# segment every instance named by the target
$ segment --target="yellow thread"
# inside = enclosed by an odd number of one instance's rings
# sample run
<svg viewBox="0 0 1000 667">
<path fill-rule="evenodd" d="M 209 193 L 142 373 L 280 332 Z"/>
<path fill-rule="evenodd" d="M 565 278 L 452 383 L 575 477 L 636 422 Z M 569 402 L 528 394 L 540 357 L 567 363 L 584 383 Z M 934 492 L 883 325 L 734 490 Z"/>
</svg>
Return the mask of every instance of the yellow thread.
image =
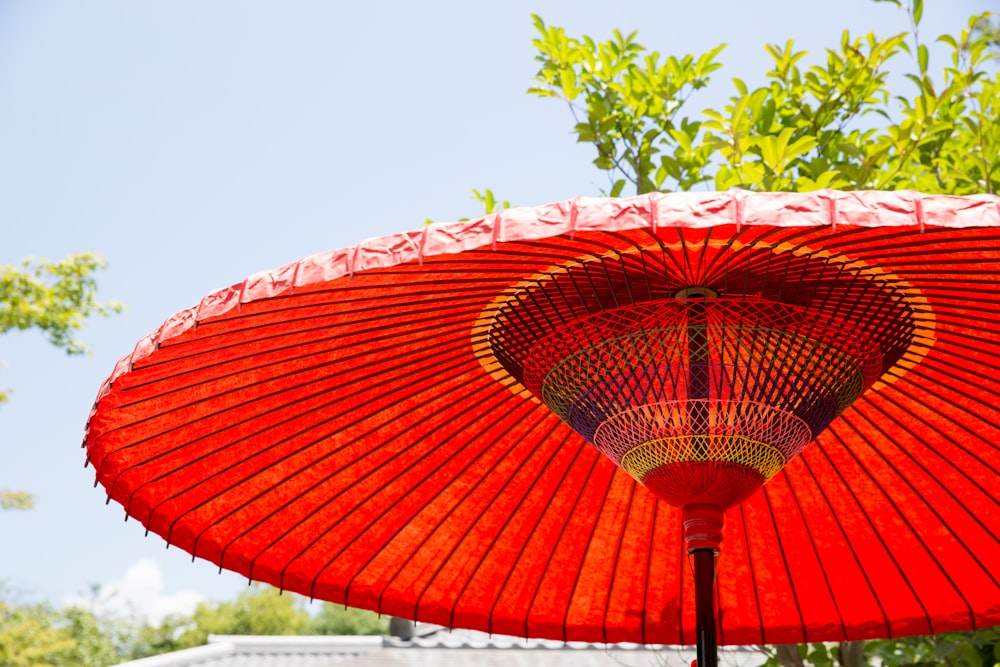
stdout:
<svg viewBox="0 0 1000 667">
<path fill-rule="evenodd" d="M 734 463 L 755 469 L 763 475 L 765 480 L 769 479 L 785 465 L 786 459 L 779 450 L 768 444 L 737 435 L 689 435 L 655 439 L 641 444 L 631 449 L 622 457 L 621 467 L 633 477 L 640 480 L 652 471 L 669 464 L 689 462 L 723 462 Z"/>
</svg>

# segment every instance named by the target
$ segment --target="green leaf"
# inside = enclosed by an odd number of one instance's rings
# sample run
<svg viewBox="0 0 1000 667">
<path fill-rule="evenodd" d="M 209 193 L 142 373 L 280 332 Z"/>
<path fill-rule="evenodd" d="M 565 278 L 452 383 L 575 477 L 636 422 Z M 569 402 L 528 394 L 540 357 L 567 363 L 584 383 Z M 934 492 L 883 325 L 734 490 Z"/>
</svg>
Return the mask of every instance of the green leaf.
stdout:
<svg viewBox="0 0 1000 667">
<path fill-rule="evenodd" d="M 22 510 L 31 509 L 34 505 L 34 499 L 31 494 L 21 491 L 14 491 L 7 489 L 0 489 L 0 509 L 9 510 Z"/>
<path fill-rule="evenodd" d="M 938 37 L 936 41 L 941 42 L 947 44 L 957 51 L 959 49 L 959 45 L 956 39 L 951 35 L 947 34 L 943 34 Z"/>
<path fill-rule="evenodd" d="M 593 164 L 598 168 L 604 170 L 608 170 L 612 169 L 614 165 L 612 159 L 608 156 L 599 156 L 593 160 Z"/>
<path fill-rule="evenodd" d="M 577 81 L 575 72 L 571 67 L 567 67 L 560 70 L 559 78 L 563 95 L 567 100 L 574 100 L 578 95 L 580 90 L 577 86 Z"/>
</svg>

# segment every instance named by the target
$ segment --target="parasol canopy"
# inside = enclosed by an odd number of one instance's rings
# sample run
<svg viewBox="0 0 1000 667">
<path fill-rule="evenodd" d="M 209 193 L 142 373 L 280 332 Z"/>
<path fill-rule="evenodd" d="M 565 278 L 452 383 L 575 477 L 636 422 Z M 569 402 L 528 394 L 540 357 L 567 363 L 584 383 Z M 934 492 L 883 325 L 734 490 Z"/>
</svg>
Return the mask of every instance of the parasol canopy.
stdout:
<svg viewBox="0 0 1000 667">
<path fill-rule="evenodd" d="M 812 193 L 657 193 L 626 199 L 580 199 L 395 234 L 301 260 L 208 295 L 196 306 L 173 316 L 120 361 L 98 394 L 83 443 L 99 484 L 132 518 L 193 556 L 286 590 L 410 619 L 510 635 L 599 642 L 694 643 L 696 619 L 692 553 L 718 554 L 713 596 L 719 642 L 732 644 L 832 641 L 964 630 L 1000 623 L 1000 197 L 821 191 Z"/>
</svg>

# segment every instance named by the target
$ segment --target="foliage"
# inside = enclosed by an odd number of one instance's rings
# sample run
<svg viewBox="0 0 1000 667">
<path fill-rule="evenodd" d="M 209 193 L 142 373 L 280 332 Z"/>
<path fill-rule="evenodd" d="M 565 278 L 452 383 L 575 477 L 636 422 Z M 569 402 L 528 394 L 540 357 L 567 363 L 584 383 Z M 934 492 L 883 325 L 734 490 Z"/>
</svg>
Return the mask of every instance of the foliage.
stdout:
<svg viewBox="0 0 1000 667">
<path fill-rule="evenodd" d="M 76 253 L 58 261 L 26 259 L 19 265 L 0 265 L 0 335 L 15 330 L 37 329 L 45 334 L 50 343 L 72 355 L 84 353 L 88 348 L 75 335 L 82 327 L 87 318 L 93 315 L 107 316 L 122 311 L 121 303 L 113 302 L 99 302 L 96 297 L 97 286 L 94 274 L 105 266 L 105 260 L 91 253 Z M 33 497 L 26 492 L 0 489 L 0 509 L 29 509 L 33 504 Z M 9 398 L 9 391 L 0 390 L 0 404 Z"/>
<path fill-rule="evenodd" d="M 88 611 L 77 608 L 58 610 L 47 604 L 16 605 L 0 600 L 0 664 L 9 667 L 101 667 L 119 662 L 127 657 L 117 649 L 114 633 L 105 620 Z"/>
<path fill-rule="evenodd" d="M 808 65 L 808 54 L 790 41 L 765 47 L 773 62 L 764 86 L 753 88 L 740 79 L 733 79 L 734 92 L 724 109 L 704 109 L 694 114 L 687 113 L 693 95 L 710 84 L 710 75 L 722 66 L 716 61 L 725 44 L 698 55 L 666 56 L 639 45 L 636 33 L 614 32 L 611 39 L 599 42 L 587 36 L 576 38 L 534 16 L 539 68 L 529 94 L 565 100 L 574 116 L 576 140 L 595 146 L 594 164 L 609 175 L 609 195 L 618 196 L 630 182 L 637 193 L 658 190 L 687 190 L 700 185 L 718 190 L 741 188 L 756 190 L 873 189 L 916 189 L 924 192 L 962 194 L 1000 191 L 1000 74 L 987 70 L 996 36 L 988 15 L 972 17 L 958 36 L 944 35 L 938 39 L 951 53 L 938 81 L 931 76 L 929 48 L 918 39 L 923 2 L 907 5 L 912 31 L 882 39 L 871 33 L 858 37 L 845 31 L 837 48 L 828 50 L 823 60 Z M 914 88 L 910 97 L 890 90 L 889 66 L 908 54 L 911 70 L 904 75 Z"/>
<path fill-rule="evenodd" d="M 25 666 L 39 667 L 58 664 L 65 664 L 65 659 L 75 646 L 73 639 L 62 629 L 55 624 L 55 612 L 46 606 L 41 605 L 20 607 L 13 607 L 4 602 L 0 602 L 0 664 L 16 667 Z"/>
<path fill-rule="evenodd" d="M 233 601 L 207 602 L 201 603 L 190 616 L 177 615 L 169 617 L 156 626 L 145 625 L 139 629 L 138 638 L 130 652 L 136 658 L 188 648 L 205 644 L 209 634 L 226 635 L 333 635 L 385 634 L 389 623 L 372 612 L 323 603 L 316 615 L 310 615 L 301 596 L 280 592 L 266 585 L 254 584 Z"/>
<path fill-rule="evenodd" d="M 944 664 L 953 667 L 990 667 L 1000 664 L 1000 628 L 990 628 L 974 632 L 958 633 L 948 633 L 932 636 L 868 642 L 866 646 L 866 654 L 879 659 L 884 666 L 924 666 Z"/>
<path fill-rule="evenodd" d="M 10 265 L 0 266 L 0 334 L 15 330 L 37 329 L 45 333 L 50 343 L 70 354 L 86 353 L 87 348 L 75 335 L 91 315 L 107 316 L 121 311 L 122 306 L 115 302 L 98 302 L 96 298 L 97 287 L 94 273 L 105 267 L 105 261 L 92 253 L 76 253 L 58 261 L 26 259 L 18 266 Z"/>
<path fill-rule="evenodd" d="M 496 198 L 493 192 L 489 188 L 485 188 L 483 192 L 473 189 L 472 194 L 483 210 L 484 214 L 492 214 L 511 207 L 510 201 L 505 200 L 501 201 Z"/>
<path fill-rule="evenodd" d="M 58 609 L 48 604 L 17 604 L 3 599 L 6 595 L 0 588 L 0 666 L 9 667 L 99 667 L 203 645 L 210 634 L 263 635 L 309 634 L 316 635 L 371 635 L 386 634 L 389 621 L 372 612 L 324 603 L 314 615 L 306 609 L 304 598 L 291 594 L 281 594 L 271 587 L 256 584 L 231 601 L 201 603 L 193 613 L 173 615 L 155 624 L 127 616 L 97 613 L 80 607 Z"/>
<path fill-rule="evenodd" d="M 7 510 L 21 509 L 19 510 L 29 509 L 33 507 L 34 501 L 33 497 L 29 493 L 7 489 L 0 489 L 0 509 Z"/>
<path fill-rule="evenodd" d="M 764 663 L 764 667 L 797 667 L 808 665 L 815 667 L 851 667 L 877 663 L 885 667 L 931 667 L 937 665 L 947 665 L 951 667 L 992 667 L 1000 664 L 1000 629 L 992 628 L 972 632 L 944 634 L 862 642 L 821 643 L 767 647 L 768 660 Z"/>
<path fill-rule="evenodd" d="M 984 37 L 992 48 L 996 49 L 1000 48 L 1000 18 L 989 16 L 983 16 L 977 23 L 974 29 L 974 33 L 976 37 Z"/>
<path fill-rule="evenodd" d="M 323 603 L 318 613 L 312 617 L 306 627 L 307 634 L 322 635 L 387 635 L 389 623 L 388 619 L 370 611 L 347 607 L 330 603 Z"/>
<path fill-rule="evenodd" d="M 264 585 L 253 585 L 233 601 L 207 602 L 198 605 L 186 626 L 182 625 L 182 619 L 175 618 L 170 621 L 182 628 L 176 640 L 175 648 L 185 648 L 205 644 L 209 634 L 262 635 L 275 635 L 300 634 L 310 620 L 308 614 L 302 607 L 301 599 L 293 595 L 284 595 L 275 589 Z"/>
</svg>

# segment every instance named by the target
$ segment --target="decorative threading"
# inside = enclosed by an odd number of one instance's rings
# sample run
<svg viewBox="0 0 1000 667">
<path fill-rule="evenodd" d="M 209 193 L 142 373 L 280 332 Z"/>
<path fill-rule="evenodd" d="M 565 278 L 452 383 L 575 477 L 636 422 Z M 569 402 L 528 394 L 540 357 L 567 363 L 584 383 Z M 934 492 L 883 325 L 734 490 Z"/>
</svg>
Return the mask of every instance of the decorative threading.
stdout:
<svg viewBox="0 0 1000 667">
<path fill-rule="evenodd" d="M 491 349 L 504 368 L 584 438 L 667 502 L 681 506 L 704 502 L 725 507 L 742 501 L 782 468 L 897 361 L 914 335 L 914 317 L 900 288 L 890 280 L 826 258 L 785 254 L 778 261 L 772 249 L 747 247 L 726 272 L 709 280 L 703 275 L 676 275 L 680 263 L 668 264 L 659 249 L 616 261 L 596 257 L 541 277 L 512 295 L 496 312 L 489 335 Z"/>
<path fill-rule="evenodd" d="M 667 464 L 685 462 L 728 462 L 752 468 L 760 472 L 766 480 L 775 474 L 785 465 L 786 459 L 779 450 L 765 443 L 748 439 L 740 435 L 710 435 L 689 435 L 672 438 L 658 438 L 639 444 L 627 452 L 620 462 L 623 469 L 639 479 Z"/>
<path fill-rule="evenodd" d="M 700 399 L 685 402 L 648 404 L 631 408 L 611 417 L 600 425 L 592 438 L 602 452 L 639 480 L 658 465 L 683 461 L 726 461 L 754 467 L 768 479 L 812 440 L 811 430 L 804 421 L 789 413 L 758 403 L 716 402 Z M 706 435 L 691 435 L 688 430 L 692 420 L 706 425 Z"/>
</svg>

